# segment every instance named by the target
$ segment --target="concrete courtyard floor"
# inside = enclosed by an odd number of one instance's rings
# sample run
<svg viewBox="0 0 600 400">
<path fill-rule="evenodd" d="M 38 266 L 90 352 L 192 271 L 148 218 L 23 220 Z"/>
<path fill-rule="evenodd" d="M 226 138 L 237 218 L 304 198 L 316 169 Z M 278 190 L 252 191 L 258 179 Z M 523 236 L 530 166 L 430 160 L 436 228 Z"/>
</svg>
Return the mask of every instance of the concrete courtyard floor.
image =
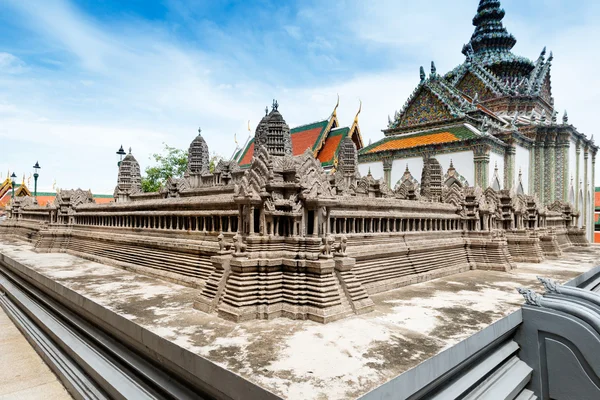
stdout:
<svg viewBox="0 0 600 400">
<path fill-rule="evenodd" d="M 524 286 L 543 290 L 535 276 L 542 276 L 565 282 L 600 264 L 600 246 L 566 252 L 560 260 L 548 260 L 540 264 L 519 263 L 512 272 L 470 271 L 410 286 L 373 296 L 376 311 L 324 325 L 309 321 L 297 321 L 281 318 L 269 321 L 229 322 L 194 309 L 192 305 L 198 290 L 65 254 L 35 254 L 31 245 L 3 238 L 0 242 L 0 252 L 174 343 L 208 359 L 285 398 L 294 399 L 337 399 L 356 398 L 457 343 L 521 307 L 523 299 L 514 289 Z"/>
<path fill-rule="evenodd" d="M 0 400 L 71 400 L 72 398 L 55 375 L 36 352 L 21 333 L 1 307 L 0 308 Z"/>
</svg>

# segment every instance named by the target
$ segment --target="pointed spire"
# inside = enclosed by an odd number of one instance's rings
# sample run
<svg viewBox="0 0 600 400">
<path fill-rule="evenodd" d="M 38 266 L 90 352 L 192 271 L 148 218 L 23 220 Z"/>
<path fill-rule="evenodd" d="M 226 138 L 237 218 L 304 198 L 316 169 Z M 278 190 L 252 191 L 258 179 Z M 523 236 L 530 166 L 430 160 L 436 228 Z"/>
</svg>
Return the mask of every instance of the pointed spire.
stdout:
<svg viewBox="0 0 600 400">
<path fill-rule="evenodd" d="M 437 69 L 436 68 L 435 63 L 433 60 L 431 63 L 431 74 L 432 76 L 436 76 Z"/>
<path fill-rule="evenodd" d="M 268 106 L 266 106 L 265 109 L 265 116 L 267 116 L 269 111 L 268 108 Z"/>
<path fill-rule="evenodd" d="M 392 123 L 392 121 L 390 116 L 388 113 L 388 127 L 391 127 Z"/>
<path fill-rule="evenodd" d="M 550 63 L 553 61 L 553 52 L 551 51 L 549 56 L 547 62 Z"/>
<path fill-rule="evenodd" d="M 425 81 L 426 77 L 426 76 L 423 66 L 421 66 L 420 69 L 420 79 L 421 83 Z"/>
<path fill-rule="evenodd" d="M 278 111 L 278 103 L 276 99 L 273 99 L 272 108 L 273 111 Z"/>
<path fill-rule="evenodd" d="M 504 27 L 502 23 L 505 13 L 498 0 L 480 0 L 477 12 L 473 20 L 473 25 L 475 26 L 475 30 L 468 45 L 463 47 L 463 54 L 468 55 L 469 51 L 470 44 L 475 54 L 486 53 L 501 53 L 508 52 L 513 48 L 516 43 L 515 37 L 509 33 Z"/>
<path fill-rule="evenodd" d="M 407 162 L 405 172 L 406 173 L 410 172 L 409 171 L 409 166 Z"/>
<path fill-rule="evenodd" d="M 129 147 L 129 154 L 132 154 L 132 149 L 133 148 Z"/>
<path fill-rule="evenodd" d="M 568 114 L 566 110 L 565 109 L 562 120 L 564 125 L 567 125 L 568 123 Z"/>
<path fill-rule="evenodd" d="M 553 111 L 552 116 L 552 124 L 556 124 L 557 122 L 557 117 L 558 113 L 557 111 Z"/>
<path fill-rule="evenodd" d="M 202 130 L 200 126 L 198 129 L 198 135 L 201 135 Z"/>
<path fill-rule="evenodd" d="M 547 49 L 545 45 L 540 55 L 540 58 L 544 58 L 546 54 Z"/>
</svg>

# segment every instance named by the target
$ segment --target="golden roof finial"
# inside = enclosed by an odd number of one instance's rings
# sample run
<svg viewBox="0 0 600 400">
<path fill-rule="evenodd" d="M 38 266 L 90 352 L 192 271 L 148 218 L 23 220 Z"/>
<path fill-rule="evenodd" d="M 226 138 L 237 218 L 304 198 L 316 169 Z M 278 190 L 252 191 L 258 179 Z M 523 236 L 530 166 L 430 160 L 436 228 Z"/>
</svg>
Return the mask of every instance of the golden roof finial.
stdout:
<svg viewBox="0 0 600 400">
<path fill-rule="evenodd" d="M 332 113 L 332 117 L 336 118 L 337 116 L 337 109 L 339 106 L 340 97 L 339 96 L 339 92 L 337 95 L 337 102 Z"/>
<path fill-rule="evenodd" d="M 359 104 L 359 109 L 355 117 L 354 122 L 356 125 L 358 122 L 358 117 L 361 112 L 362 108 L 362 102 L 359 98 L 360 106 Z"/>
</svg>

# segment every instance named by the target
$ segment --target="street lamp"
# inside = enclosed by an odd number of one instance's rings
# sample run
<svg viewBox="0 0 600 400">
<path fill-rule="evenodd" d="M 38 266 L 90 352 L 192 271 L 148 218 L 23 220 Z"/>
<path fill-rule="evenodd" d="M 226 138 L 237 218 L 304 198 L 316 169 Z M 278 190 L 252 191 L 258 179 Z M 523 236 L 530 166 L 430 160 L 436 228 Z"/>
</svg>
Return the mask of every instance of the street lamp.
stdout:
<svg viewBox="0 0 600 400">
<path fill-rule="evenodd" d="M 14 200 L 14 194 L 15 180 L 17 177 L 15 173 L 13 172 L 11 176 L 12 197 Z"/>
<path fill-rule="evenodd" d="M 118 156 L 119 161 L 118 162 L 118 163 L 119 168 L 123 159 L 123 156 L 127 154 L 125 152 L 124 150 L 122 144 L 119 149 L 116 153 Z"/>
<path fill-rule="evenodd" d="M 34 166 L 33 165 L 34 173 L 34 204 L 37 204 L 37 183 L 39 175 L 39 173 L 38 173 L 41 168 L 39 165 L 38 161 L 37 160 Z"/>
</svg>

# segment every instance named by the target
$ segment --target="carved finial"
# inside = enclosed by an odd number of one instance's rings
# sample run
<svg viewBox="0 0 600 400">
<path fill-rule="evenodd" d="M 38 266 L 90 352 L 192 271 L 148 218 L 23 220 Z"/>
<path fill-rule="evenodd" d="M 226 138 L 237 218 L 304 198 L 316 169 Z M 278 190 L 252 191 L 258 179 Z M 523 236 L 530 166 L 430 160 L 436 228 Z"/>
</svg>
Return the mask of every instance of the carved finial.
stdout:
<svg viewBox="0 0 600 400">
<path fill-rule="evenodd" d="M 564 112 L 562 120 L 563 120 L 563 124 L 568 124 L 568 114 L 566 110 L 564 111 L 566 112 Z"/>
<path fill-rule="evenodd" d="M 407 162 L 405 172 L 406 173 L 410 172 L 409 171 L 409 166 Z"/>
<path fill-rule="evenodd" d="M 497 175 L 498 171 L 498 165 L 496 160 L 495 165 L 495 175 Z"/>
<path fill-rule="evenodd" d="M 519 177 L 519 182 L 522 182 L 522 169 L 523 168 L 519 167 L 519 174 L 518 179 Z"/>
<path fill-rule="evenodd" d="M 369 139 L 369 141 L 368 145 L 370 146 L 372 143 L 372 139 Z"/>
<path fill-rule="evenodd" d="M 551 279 L 537 276 L 537 278 L 543 285 L 545 287 L 546 293 L 560 293 L 559 284 L 555 281 Z"/>
<path fill-rule="evenodd" d="M 423 66 L 421 66 L 420 69 L 420 79 L 421 83 L 425 81 L 426 77 L 426 76 Z"/>
<path fill-rule="evenodd" d="M 512 122 L 511 121 L 512 126 L 517 126 L 518 119 L 519 113 L 520 112 L 516 111 L 514 116 Z"/>
<path fill-rule="evenodd" d="M 433 60 L 431 63 L 431 75 L 434 76 L 436 75 L 436 70 L 437 72 L 436 68 L 435 63 Z"/>
<path fill-rule="evenodd" d="M 200 135 L 202 131 L 200 126 L 198 129 L 198 134 Z"/>
<path fill-rule="evenodd" d="M 481 129 L 481 132 L 485 134 L 488 130 L 488 120 L 487 116 L 484 116 Z"/>
<path fill-rule="evenodd" d="M 552 116 L 552 124 L 556 124 L 557 122 L 557 117 L 558 113 L 557 111 L 553 111 Z"/>
<path fill-rule="evenodd" d="M 541 306 L 541 302 L 542 296 L 541 296 L 530 289 L 520 288 L 516 289 L 525 299 L 527 304 L 530 305 Z"/>
<path fill-rule="evenodd" d="M 130 146 L 129 148 L 129 154 L 133 153 L 132 152 L 132 148 Z"/>
<path fill-rule="evenodd" d="M 547 61 L 550 63 L 553 61 L 553 52 L 550 52 L 550 54 Z"/>
<path fill-rule="evenodd" d="M 268 114 L 268 106 L 266 106 L 265 109 L 265 116 L 269 115 Z"/>
<path fill-rule="evenodd" d="M 390 116 L 388 113 L 388 127 L 391 127 L 392 123 L 392 121 Z"/>
<path fill-rule="evenodd" d="M 590 141 L 593 145 L 594 141 L 594 135 L 592 134 L 590 138 Z"/>
<path fill-rule="evenodd" d="M 477 105 L 479 102 L 479 96 L 478 91 L 473 98 L 472 103 L 473 105 Z"/>
<path fill-rule="evenodd" d="M 541 115 L 540 119 L 540 123 L 545 124 L 546 120 L 546 114 L 545 109 L 543 109 Z"/>
<path fill-rule="evenodd" d="M 541 58 L 543 58 L 546 54 L 547 49 L 545 45 L 540 55 Z"/>
<path fill-rule="evenodd" d="M 370 166 L 368 170 L 368 175 L 366 176 L 372 176 Z"/>
<path fill-rule="evenodd" d="M 454 168 L 453 164 L 453 160 L 451 158 L 450 163 L 450 169 L 453 169 Z"/>
<path fill-rule="evenodd" d="M 340 97 L 339 96 L 339 92 L 337 95 L 337 102 L 332 113 L 332 116 L 335 117 L 337 116 L 337 110 L 339 106 Z"/>
<path fill-rule="evenodd" d="M 278 109 L 278 103 L 276 99 L 273 99 L 272 109 L 275 111 L 279 110 Z"/>
<path fill-rule="evenodd" d="M 358 124 L 358 119 L 360 112 L 361 114 L 362 106 L 362 102 L 359 98 L 359 109 L 356 114 L 354 120 L 355 125 L 357 122 Z"/>
</svg>

